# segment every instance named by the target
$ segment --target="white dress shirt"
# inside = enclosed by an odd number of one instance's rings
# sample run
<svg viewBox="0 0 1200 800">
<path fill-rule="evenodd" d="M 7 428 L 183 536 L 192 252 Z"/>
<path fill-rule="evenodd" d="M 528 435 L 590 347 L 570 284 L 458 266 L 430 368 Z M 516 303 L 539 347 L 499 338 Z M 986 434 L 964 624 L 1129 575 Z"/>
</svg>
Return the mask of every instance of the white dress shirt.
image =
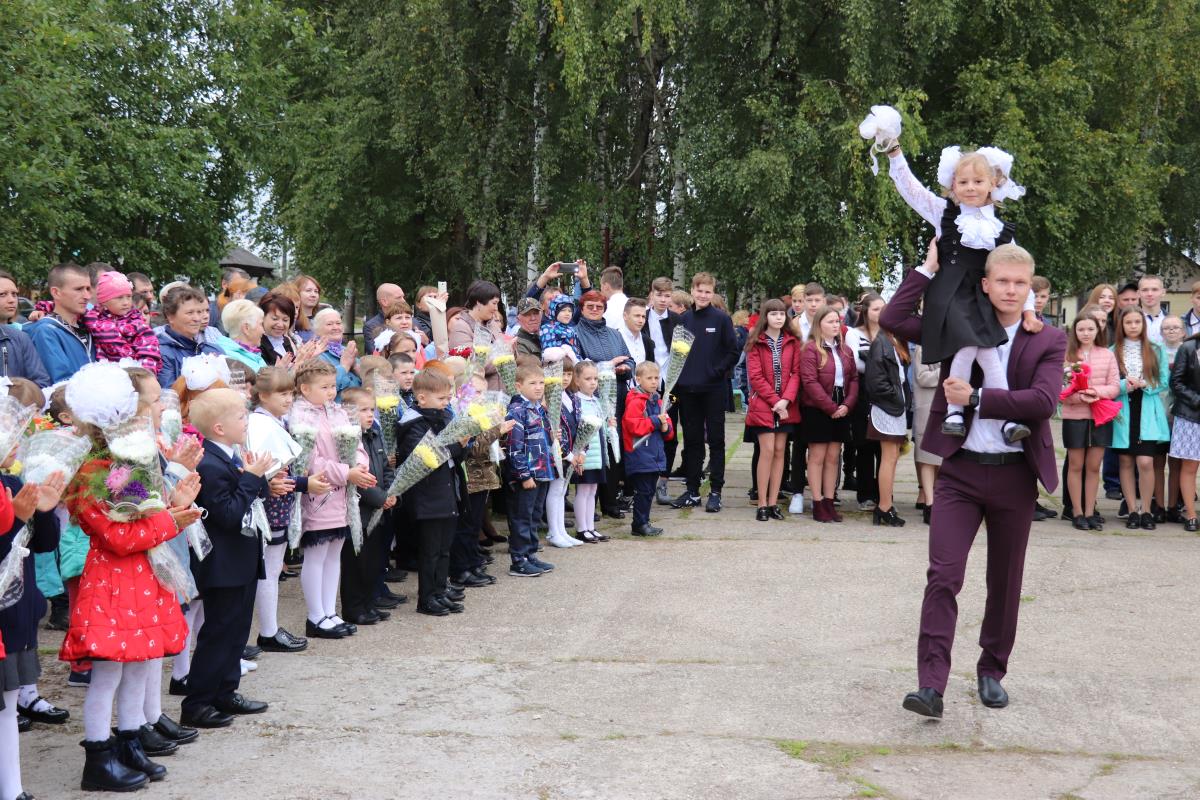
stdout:
<svg viewBox="0 0 1200 800">
<path fill-rule="evenodd" d="M 661 371 L 665 371 L 666 364 L 669 356 L 669 344 L 665 339 L 662 322 L 667 319 L 670 311 L 664 310 L 660 315 L 651 308 L 648 308 L 647 324 L 651 338 L 654 344 L 654 360 L 658 365 Z"/>
<path fill-rule="evenodd" d="M 840 351 L 835 341 L 826 340 L 824 345 L 830 349 L 830 357 L 834 365 L 834 387 L 845 387 L 845 379 Z"/>
<path fill-rule="evenodd" d="M 1152 315 L 1143 311 L 1146 323 L 1147 337 L 1153 342 L 1157 344 L 1163 344 L 1163 338 L 1161 332 L 1161 328 L 1163 321 L 1167 315 L 1166 311 L 1160 305 L 1158 314 Z"/>
<path fill-rule="evenodd" d="M 632 367 L 636 368 L 637 365 L 648 359 L 644 344 L 640 332 L 635 333 L 629 330 L 627 326 L 622 322 L 618 330 L 624 340 L 632 360 Z"/>
<path fill-rule="evenodd" d="M 607 305 L 604 314 L 605 323 L 607 327 L 619 330 L 623 327 L 623 315 L 628 298 L 626 294 L 618 290 L 607 300 Z"/>
<path fill-rule="evenodd" d="M 811 330 L 812 322 L 807 313 L 802 313 L 799 317 L 799 324 L 802 342 L 807 341 Z"/>
<path fill-rule="evenodd" d="M 987 453 L 1021 452 L 1023 448 L 1019 442 L 1011 445 L 1005 442 L 1002 428 L 1006 420 L 983 418 L 981 413 L 986 405 L 987 389 L 980 389 L 980 401 L 963 446 L 964 449 L 976 452 Z M 1004 329 L 1008 338 L 1006 343 L 998 347 L 1002 367 L 1007 375 L 1008 364 L 1013 342 L 1022 323 L 1017 323 Z"/>
</svg>

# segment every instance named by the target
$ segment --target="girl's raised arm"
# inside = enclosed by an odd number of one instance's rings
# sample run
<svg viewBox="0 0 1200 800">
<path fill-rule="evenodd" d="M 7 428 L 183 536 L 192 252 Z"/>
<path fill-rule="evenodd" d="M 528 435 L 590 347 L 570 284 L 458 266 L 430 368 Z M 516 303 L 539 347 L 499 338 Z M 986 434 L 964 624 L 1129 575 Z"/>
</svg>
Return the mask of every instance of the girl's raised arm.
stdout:
<svg viewBox="0 0 1200 800">
<path fill-rule="evenodd" d="M 942 232 L 940 225 L 942 216 L 946 208 L 947 201 L 928 189 L 913 175 L 902 152 L 897 150 L 895 154 L 889 156 L 889 173 L 901 196 L 921 217 L 934 226 L 936 234 L 940 237 Z"/>
</svg>

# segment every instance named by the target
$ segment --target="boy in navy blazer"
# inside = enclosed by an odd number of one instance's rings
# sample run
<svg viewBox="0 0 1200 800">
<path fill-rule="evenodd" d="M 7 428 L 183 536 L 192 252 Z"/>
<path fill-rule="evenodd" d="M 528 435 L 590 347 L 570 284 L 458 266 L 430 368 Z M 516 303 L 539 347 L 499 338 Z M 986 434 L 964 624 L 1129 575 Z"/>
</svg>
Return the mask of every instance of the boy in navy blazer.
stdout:
<svg viewBox="0 0 1200 800">
<path fill-rule="evenodd" d="M 243 397 L 233 390 L 223 388 L 206 390 L 190 404 L 190 421 L 205 436 L 203 457 L 197 468 L 202 485 L 196 502 L 208 511 L 204 524 L 214 548 L 202 562 L 192 555 L 192 572 L 204 603 L 204 621 L 200 628 L 181 711 L 184 724 L 203 728 L 228 727 L 234 714 L 263 713 L 268 704 L 243 698 L 237 691 L 241 677 L 240 658 L 249 636 L 258 579 L 265 577 L 261 536 L 250 523 L 250 508 L 255 499 L 268 497 L 268 482 L 263 478 L 273 461 L 271 455 L 246 453 L 244 464 L 234 447 L 245 442 L 248 416 Z"/>
</svg>

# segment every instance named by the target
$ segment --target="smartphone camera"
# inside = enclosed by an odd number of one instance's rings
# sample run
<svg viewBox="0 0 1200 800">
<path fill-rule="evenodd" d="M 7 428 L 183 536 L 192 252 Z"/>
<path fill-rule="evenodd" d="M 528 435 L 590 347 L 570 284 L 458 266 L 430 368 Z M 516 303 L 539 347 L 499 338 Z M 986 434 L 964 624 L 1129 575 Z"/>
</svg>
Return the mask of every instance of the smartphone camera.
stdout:
<svg viewBox="0 0 1200 800">
<path fill-rule="evenodd" d="M 571 262 L 561 262 L 559 271 L 561 275 L 574 275 L 578 273 L 578 261 L 573 261 Z"/>
</svg>

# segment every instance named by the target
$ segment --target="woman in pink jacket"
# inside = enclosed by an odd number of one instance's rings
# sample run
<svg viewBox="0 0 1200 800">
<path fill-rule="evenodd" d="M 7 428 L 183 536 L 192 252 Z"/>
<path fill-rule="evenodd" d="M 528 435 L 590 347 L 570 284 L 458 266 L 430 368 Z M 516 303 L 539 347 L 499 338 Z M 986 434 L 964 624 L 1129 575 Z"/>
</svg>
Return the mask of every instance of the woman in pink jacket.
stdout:
<svg viewBox="0 0 1200 800">
<path fill-rule="evenodd" d="M 857 402 L 859 389 L 858 375 L 854 355 L 841 339 L 841 321 L 837 311 L 825 305 L 815 313 L 808 338 L 799 353 L 799 370 L 802 389 L 801 431 L 808 448 L 807 478 L 812 492 L 813 520 L 823 522 L 839 522 L 843 520 L 832 504 L 841 461 L 841 447 L 850 435 L 848 415 Z"/>
<path fill-rule="evenodd" d="M 313 359 L 299 366 L 294 379 L 301 396 L 296 400 L 289 417 L 291 435 L 302 443 L 306 429 L 315 429 L 315 441 L 309 471 L 310 475 L 323 475 L 332 488 L 324 495 L 304 495 L 302 501 L 302 536 L 299 543 L 305 553 L 301 583 L 307 609 L 306 633 L 309 637 L 339 639 L 356 632 L 357 628 L 343 620 L 335 613 L 341 567 L 341 550 L 349 532 L 347 512 L 347 485 L 352 484 L 360 488 L 370 488 L 377 482 L 370 472 L 367 454 L 360 442 L 353 468 L 342 462 L 338 455 L 334 434 L 336 428 L 347 426 L 360 428 L 356 419 L 351 419 L 341 407 L 333 404 L 336 393 L 336 370 L 327 360 Z"/>
<path fill-rule="evenodd" d="M 1080 313 L 1073 322 L 1069 332 L 1065 363 L 1067 370 L 1078 363 L 1090 365 L 1089 389 L 1069 395 L 1062 403 L 1061 411 L 1063 444 L 1067 450 L 1067 485 L 1069 502 L 1064 508 L 1064 513 L 1072 513 L 1074 528 L 1081 530 L 1102 530 L 1102 524 L 1095 507 L 1104 450 L 1113 444 L 1113 426 L 1111 422 L 1098 426 L 1094 424 L 1090 405 L 1100 398 L 1115 399 L 1119 393 L 1120 375 L 1115 354 L 1104 346 L 1098 324 L 1092 316 Z"/>
</svg>

